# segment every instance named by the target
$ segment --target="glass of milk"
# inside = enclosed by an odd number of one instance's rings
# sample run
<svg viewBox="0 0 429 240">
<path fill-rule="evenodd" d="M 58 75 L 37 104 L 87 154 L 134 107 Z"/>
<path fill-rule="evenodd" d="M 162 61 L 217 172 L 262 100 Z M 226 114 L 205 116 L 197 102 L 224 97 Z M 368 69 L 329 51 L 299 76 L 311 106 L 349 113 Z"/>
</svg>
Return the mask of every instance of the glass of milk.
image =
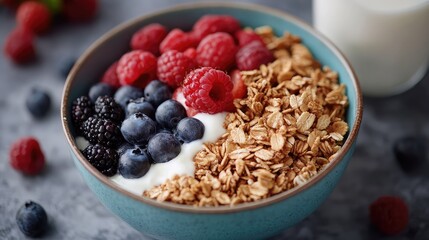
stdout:
<svg viewBox="0 0 429 240">
<path fill-rule="evenodd" d="M 350 61 L 358 76 L 364 94 L 372 96 L 386 96 L 395 94 L 405 91 L 422 79 L 428 67 L 429 59 L 429 0 L 313 0 L 313 12 L 314 26 L 337 45 Z"/>
</svg>

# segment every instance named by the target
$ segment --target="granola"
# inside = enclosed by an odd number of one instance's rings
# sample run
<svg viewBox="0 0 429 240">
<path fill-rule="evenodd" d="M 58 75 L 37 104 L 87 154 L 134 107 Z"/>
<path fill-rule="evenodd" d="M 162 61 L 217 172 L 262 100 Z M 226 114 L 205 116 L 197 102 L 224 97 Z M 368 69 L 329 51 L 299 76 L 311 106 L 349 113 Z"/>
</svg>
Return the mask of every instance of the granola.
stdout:
<svg viewBox="0 0 429 240">
<path fill-rule="evenodd" d="M 144 196 L 161 201 L 198 206 L 234 205 L 266 198 L 293 188 L 306 182 L 330 162 L 341 147 L 348 128 L 344 118 L 348 100 L 345 94 L 345 86 L 338 83 L 338 74 L 327 67 L 323 67 L 313 57 L 310 51 L 301 42 L 299 37 L 287 33 L 277 38 L 270 27 L 260 27 L 255 30 L 263 39 L 276 58 L 274 62 L 267 65 L 261 65 L 258 70 L 242 71 L 241 75 L 247 87 L 247 98 L 234 100 L 236 111 L 227 114 L 224 125 L 227 132 L 214 143 L 204 143 L 204 148 L 194 156 L 195 176 L 176 176 L 162 184 L 144 192 Z"/>
</svg>

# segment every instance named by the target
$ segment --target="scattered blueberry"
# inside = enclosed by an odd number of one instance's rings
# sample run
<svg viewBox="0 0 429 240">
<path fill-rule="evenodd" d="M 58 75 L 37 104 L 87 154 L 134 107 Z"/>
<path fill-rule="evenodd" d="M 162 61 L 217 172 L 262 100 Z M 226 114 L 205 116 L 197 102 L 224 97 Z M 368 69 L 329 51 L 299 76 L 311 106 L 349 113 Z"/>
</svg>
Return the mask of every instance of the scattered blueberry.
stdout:
<svg viewBox="0 0 429 240">
<path fill-rule="evenodd" d="M 152 137 L 156 132 L 156 122 L 151 119 L 143 113 L 134 113 L 124 120 L 121 127 L 121 131 L 123 136 L 127 142 L 137 145 L 141 146 L 147 143 L 150 137 Z"/>
<path fill-rule="evenodd" d="M 123 86 L 119 88 L 116 92 L 114 96 L 115 101 L 125 110 L 127 105 L 128 104 L 130 100 L 140 98 L 144 96 L 144 95 L 143 91 L 138 88 L 132 86 L 126 85 L 128 86 Z"/>
<path fill-rule="evenodd" d="M 117 150 L 118 155 L 121 156 L 129 149 L 131 149 L 135 148 L 135 145 L 131 144 L 127 142 L 126 142 L 122 144 Z"/>
<path fill-rule="evenodd" d="M 166 133 L 158 133 L 150 139 L 148 145 L 148 149 L 147 147 L 148 152 L 152 158 L 154 163 L 163 163 L 167 162 L 171 160 L 180 154 L 181 150 L 181 146 L 179 141 L 172 134 Z"/>
<path fill-rule="evenodd" d="M 38 237 L 42 235 L 46 229 L 48 224 L 48 218 L 46 213 L 43 207 L 37 203 L 30 201 L 28 201 L 19 209 L 16 215 L 16 221 L 19 228 L 26 236 L 33 237 Z"/>
<path fill-rule="evenodd" d="M 155 115 L 155 110 L 153 106 L 148 102 L 144 101 L 144 98 L 139 98 L 137 99 L 131 100 L 128 104 L 126 110 L 127 116 L 132 115 L 130 114 L 139 113 L 137 112 L 143 113 L 149 117 L 153 119 L 154 119 Z"/>
<path fill-rule="evenodd" d="M 393 147 L 394 153 L 399 164 L 402 169 L 407 172 L 417 172 L 421 170 L 423 165 L 427 164 L 427 160 L 426 139 L 422 137 L 414 136 L 407 136 L 409 137 L 404 137 L 396 140 Z"/>
<path fill-rule="evenodd" d="M 97 83 L 90 88 L 89 92 L 89 96 L 93 103 L 94 102 L 95 102 L 99 96 L 113 96 L 115 90 L 109 85 L 105 83 Z"/>
<path fill-rule="evenodd" d="M 168 86 L 158 80 L 152 80 L 146 87 L 144 91 L 144 93 L 146 100 L 152 104 L 155 108 L 159 106 L 160 104 L 169 99 L 173 96 Z"/>
<path fill-rule="evenodd" d="M 186 143 L 191 142 L 195 140 L 200 139 L 202 138 L 204 134 L 205 128 L 204 124 L 199 120 L 195 118 L 184 118 L 178 123 L 177 128 L 177 135 L 179 139 Z"/>
<path fill-rule="evenodd" d="M 139 148 L 129 149 L 120 157 L 119 166 L 119 173 L 125 178 L 130 179 L 139 178 L 145 175 L 149 171 L 151 163 L 149 158 L 146 152 Z"/>
<path fill-rule="evenodd" d="M 182 104 L 175 100 L 170 99 L 162 103 L 157 109 L 155 113 L 155 117 L 157 122 L 161 124 L 164 128 L 174 129 L 177 125 L 179 121 L 186 117 L 187 117 L 186 111 Z"/>
<path fill-rule="evenodd" d="M 61 76 L 65 79 L 67 78 L 69 73 L 73 67 L 76 61 L 76 59 L 74 58 L 69 58 L 60 62 L 59 70 L 61 74 Z"/>
<path fill-rule="evenodd" d="M 51 102 L 50 96 L 44 90 L 37 88 L 32 88 L 31 92 L 27 95 L 26 102 L 26 106 L 30 113 L 36 118 L 41 118 L 45 116 L 48 112 L 50 110 Z"/>
</svg>

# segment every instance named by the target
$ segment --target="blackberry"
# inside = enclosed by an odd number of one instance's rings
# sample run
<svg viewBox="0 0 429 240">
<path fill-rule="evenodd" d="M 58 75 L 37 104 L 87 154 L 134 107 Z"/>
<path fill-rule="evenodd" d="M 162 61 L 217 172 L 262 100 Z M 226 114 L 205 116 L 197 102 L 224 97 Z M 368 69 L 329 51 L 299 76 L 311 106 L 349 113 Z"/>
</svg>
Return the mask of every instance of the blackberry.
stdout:
<svg viewBox="0 0 429 240">
<path fill-rule="evenodd" d="M 116 123 L 120 123 L 123 119 L 124 117 L 124 113 L 122 109 L 119 104 L 117 104 L 113 98 L 109 96 L 101 96 L 99 97 L 98 97 L 95 103 L 95 111 L 100 118 L 107 119 L 112 121 Z"/>
<path fill-rule="evenodd" d="M 74 101 L 72 105 L 72 117 L 73 121 L 76 126 L 79 126 L 86 120 L 91 116 L 92 116 L 94 112 L 93 105 L 89 97 L 85 96 L 81 96 Z"/>
<path fill-rule="evenodd" d="M 100 144 L 107 147 L 112 147 L 119 146 L 122 142 L 123 139 L 119 127 L 115 123 L 110 120 L 98 118 L 97 116 L 93 116 L 88 118 L 81 126 L 81 130 L 84 136 L 90 143 L 95 144 Z"/>
<path fill-rule="evenodd" d="M 118 165 L 118 161 L 119 157 L 116 151 L 98 144 L 94 145 L 89 145 L 83 152 L 84 156 L 87 158 L 88 162 L 104 175 L 107 176 L 112 176 L 117 173 Z"/>
</svg>

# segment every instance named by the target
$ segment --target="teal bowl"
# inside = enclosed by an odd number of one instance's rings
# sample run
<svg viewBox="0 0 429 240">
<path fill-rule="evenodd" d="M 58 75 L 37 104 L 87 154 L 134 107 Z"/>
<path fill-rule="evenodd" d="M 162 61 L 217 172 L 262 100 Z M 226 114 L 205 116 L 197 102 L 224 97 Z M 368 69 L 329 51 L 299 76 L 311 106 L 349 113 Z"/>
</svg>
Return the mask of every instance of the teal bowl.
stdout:
<svg viewBox="0 0 429 240">
<path fill-rule="evenodd" d="M 318 33 L 313 28 L 299 20 L 283 12 L 256 5 L 242 4 L 201 4 L 183 5 L 143 16 L 118 26 L 97 40 L 80 58 L 71 71 L 64 88 L 61 113 L 64 132 L 69 144 L 72 157 L 78 169 L 89 187 L 106 207 L 134 228 L 145 235 L 158 239 L 261 239 L 273 236 L 296 224 L 308 216 L 322 204 L 337 184 L 352 156 L 362 116 L 362 98 L 358 82 L 348 62 L 332 43 Z M 320 62 L 338 72 L 340 81 L 346 85 L 350 104 L 347 111 L 347 120 L 350 130 L 344 145 L 332 163 L 314 177 L 301 186 L 266 199 L 231 207 L 227 206 L 200 208 L 156 201 L 130 193 L 120 188 L 88 163 L 78 149 L 74 137 L 70 111 L 73 99 L 85 94 L 91 85 L 97 81 L 106 68 L 128 50 L 128 43 L 133 33 L 146 24 L 157 22 L 170 27 L 189 29 L 196 20 L 205 14 L 229 14 L 240 20 L 243 26 L 256 27 L 269 24 L 278 35 L 288 31 L 301 37 L 303 42 Z"/>
</svg>

